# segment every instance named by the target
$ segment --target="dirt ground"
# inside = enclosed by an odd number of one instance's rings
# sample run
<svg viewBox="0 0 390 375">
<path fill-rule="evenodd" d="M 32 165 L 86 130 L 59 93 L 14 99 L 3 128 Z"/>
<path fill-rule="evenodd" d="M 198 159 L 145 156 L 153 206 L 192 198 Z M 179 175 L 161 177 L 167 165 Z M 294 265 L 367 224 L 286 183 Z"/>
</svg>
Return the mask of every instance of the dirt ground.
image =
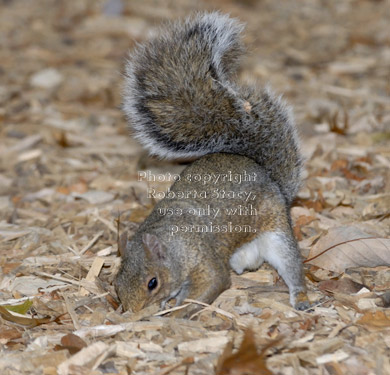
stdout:
<svg viewBox="0 0 390 375">
<path fill-rule="evenodd" d="M 390 0 L 294 0 L 223 0 L 201 1 L 179 0 L 106 1 L 0 0 L 0 374 L 212 374 L 217 366 L 220 374 L 251 374 L 390 375 L 390 38 Z M 244 41 L 248 49 L 239 71 L 240 80 L 271 86 L 292 105 L 302 140 L 302 151 L 306 159 L 305 182 L 292 208 L 293 225 L 305 262 L 306 279 L 313 308 L 309 311 L 296 311 L 289 305 L 287 288 L 273 268 L 265 264 L 257 271 L 237 276 L 232 273 L 233 285 L 190 321 L 159 315 L 154 307 L 135 314 L 123 313 L 111 283 L 118 268 L 118 232 L 134 233 L 153 205 L 146 193 L 148 185 L 138 179 L 138 170 L 149 170 L 154 173 L 179 172 L 183 164 L 156 161 L 146 156 L 130 135 L 120 108 L 124 60 L 134 45 L 156 34 L 162 21 L 183 17 L 194 11 L 219 10 L 246 22 Z M 168 183 L 150 183 L 163 191 Z"/>
</svg>

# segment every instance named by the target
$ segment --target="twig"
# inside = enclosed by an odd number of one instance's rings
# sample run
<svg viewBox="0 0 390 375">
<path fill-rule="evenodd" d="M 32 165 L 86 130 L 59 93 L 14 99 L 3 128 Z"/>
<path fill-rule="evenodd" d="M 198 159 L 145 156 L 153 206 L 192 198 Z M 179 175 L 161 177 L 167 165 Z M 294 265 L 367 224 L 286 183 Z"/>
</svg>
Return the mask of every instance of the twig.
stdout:
<svg viewBox="0 0 390 375">
<path fill-rule="evenodd" d="M 96 215 L 96 219 L 100 221 L 104 224 L 115 234 L 117 234 L 118 231 L 112 223 L 108 220 L 103 218 L 97 214 Z"/>
<path fill-rule="evenodd" d="M 81 326 L 80 325 L 78 320 L 77 315 L 75 312 L 74 306 L 73 304 L 65 294 L 63 294 L 63 296 L 67 310 L 73 322 L 75 329 L 80 329 Z"/>
<path fill-rule="evenodd" d="M 69 279 L 59 276 L 52 275 L 45 272 L 36 271 L 35 274 L 38 275 L 47 277 L 53 279 L 65 282 L 71 284 L 79 286 L 81 282 L 73 280 Z"/>
<path fill-rule="evenodd" d="M 192 357 L 186 357 L 179 363 L 171 366 L 158 374 L 159 375 L 166 375 L 170 373 L 180 367 L 184 365 L 188 368 L 186 368 L 186 372 L 187 372 L 190 365 L 194 363 L 194 358 Z"/>
<path fill-rule="evenodd" d="M 84 254 L 88 249 L 92 247 L 99 238 L 103 235 L 104 231 L 100 231 L 100 232 L 96 234 L 88 244 L 81 250 L 80 251 L 80 255 Z"/>
<path fill-rule="evenodd" d="M 210 310 L 215 312 L 228 318 L 234 320 L 237 318 L 232 314 L 226 311 L 219 308 L 215 307 L 211 305 L 200 301 L 189 299 L 185 299 L 184 302 L 188 302 L 201 305 L 202 306 L 206 307 L 206 310 Z M 195 316 L 200 313 L 200 311 L 191 316 L 191 319 L 194 315 Z"/>
<path fill-rule="evenodd" d="M 182 305 L 173 307 L 156 313 L 152 316 L 159 316 L 164 315 L 171 312 L 183 309 L 190 305 L 192 303 L 187 303 Z"/>
<path fill-rule="evenodd" d="M 70 246 L 68 246 L 67 249 L 77 256 L 80 256 L 79 252 L 74 249 Z"/>
<path fill-rule="evenodd" d="M 191 299 L 186 299 L 184 300 L 185 304 L 178 306 L 173 307 L 156 313 L 154 316 L 159 316 L 164 315 L 168 313 L 183 309 L 187 307 L 192 304 L 197 304 L 205 307 L 206 308 L 192 315 L 191 318 L 195 316 L 200 313 L 200 312 L 205 310 L 209 310 L 213 311 L 230 319 L 235 320 L 236 318 L 234 315 L 226 311 L 208 304 L 203 302 Z"/>
</svg>

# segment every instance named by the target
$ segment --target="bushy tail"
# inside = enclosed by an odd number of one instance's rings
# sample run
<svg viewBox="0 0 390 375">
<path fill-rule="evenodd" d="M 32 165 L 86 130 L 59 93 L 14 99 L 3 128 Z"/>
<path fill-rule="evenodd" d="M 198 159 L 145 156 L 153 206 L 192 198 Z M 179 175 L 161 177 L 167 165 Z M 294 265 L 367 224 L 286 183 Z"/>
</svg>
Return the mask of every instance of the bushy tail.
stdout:
<svg viewBox="0 0 390 375">
<path fill-rule="evenodd" d="M 300 185 L 301 160 L 295 126 L 289 109 L 268 90 L 258 90 L 248 87 L 239 87 L 233 82 L 239 58 L 244 50 L 240 38 L 240 34 L 243 28 L 241 24 L 225 15 L 216 12 L 197 15 L 184 21 L 171 24 L 154 39 L 137 47 L 130 57 L 126 69 L 126 83 L 124 95 L 124 109 L 136 137 L 152 154 L 167 158 L 198 157 L 209 153 L 224 152 L 247 156 L 258 162 L 278 184 L 288 203 L 292 201 Z"/>
</svg>

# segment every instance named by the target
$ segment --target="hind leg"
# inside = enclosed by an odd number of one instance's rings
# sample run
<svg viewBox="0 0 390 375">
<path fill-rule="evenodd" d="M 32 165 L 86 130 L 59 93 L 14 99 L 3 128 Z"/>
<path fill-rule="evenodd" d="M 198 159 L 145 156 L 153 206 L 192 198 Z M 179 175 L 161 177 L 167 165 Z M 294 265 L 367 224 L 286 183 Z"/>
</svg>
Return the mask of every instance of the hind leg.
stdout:
<svg viewBox="0 0 390 375">
<path fill-rule="evenodd" d="M 294 236 L 281 232 L 264 232 L 259 236 L 258 240 L 261 244 L 261 254 L 267 262 L 273 266 L 288 286 L 290 295 L 290 303 L 298 310 L 304 310 L 310 307 L 310 303 L 306 294 L 306 288 L 304 280 L 303 268 L 300 254 Z"/>
</svg>

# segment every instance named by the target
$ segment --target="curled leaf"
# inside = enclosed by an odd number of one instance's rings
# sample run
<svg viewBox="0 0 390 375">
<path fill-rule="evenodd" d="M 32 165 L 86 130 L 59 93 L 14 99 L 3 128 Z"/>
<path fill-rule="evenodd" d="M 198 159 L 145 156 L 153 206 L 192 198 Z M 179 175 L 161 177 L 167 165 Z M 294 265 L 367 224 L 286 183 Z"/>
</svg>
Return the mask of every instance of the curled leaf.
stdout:
<svg viewBox="0 0 390 375">
<path fill-rule="evenodd" d="M 325 236 L 324 236 L 313 246 L 305 263 L 309 263 L 324 269 L 340 273 L 344 272 L 346 268 L 362 266 L 369 267 L 374 267 L 382 265 L 390 265 L 390 239 L 385 238 L 373 237 L 355 227 L 341 226 L 342 227 L 331 228 Z"/>
<path fill-rule="evenodd" d="M 0 314 L 2 318 L 8 321 L 21 325 L 26 326 L 31 328 L 39 325 L 51 322 L 53 320 L 49 317 L 43 318 L 33 318 L 23 317 L 16 315 L 14 315 L 7 310 L 7 309 L 2 306 L 0 306 Z"/>
</svg>

